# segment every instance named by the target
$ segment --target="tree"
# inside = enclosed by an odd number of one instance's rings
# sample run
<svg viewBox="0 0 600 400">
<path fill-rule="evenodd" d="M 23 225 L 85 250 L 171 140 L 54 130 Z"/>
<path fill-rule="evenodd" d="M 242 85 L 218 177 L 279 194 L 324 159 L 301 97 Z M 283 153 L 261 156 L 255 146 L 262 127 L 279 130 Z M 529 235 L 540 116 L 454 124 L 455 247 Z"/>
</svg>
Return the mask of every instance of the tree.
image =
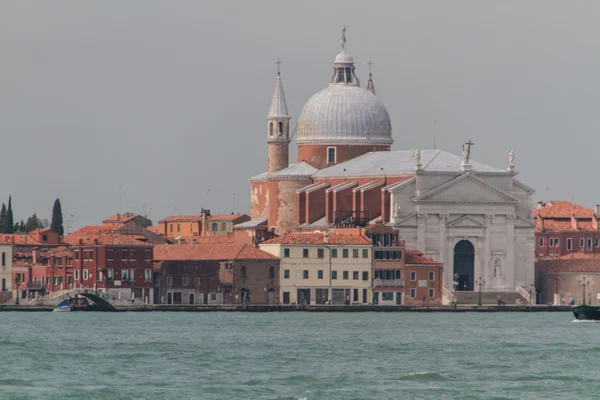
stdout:
<svg viewBox="0 0 600 400">
<path fill-rule="evenodd" d="M 35 212 L 33 215 L 28 218 L 25 224 L 25 232 L 30 232 L 40 227 L 40 222 Z"/>
<path fill-rule="evenodd" d="M 62 237 L 64 232 L 63 223 L 63 219 L 61 205 L 59 198 L 57 198 L 54 203 L 52 213 L 52 221 L 50 227 L 51 230 L 58 233 Z"/>
<path fill-rule="evenodd" d="M 3 233 L 7 233 L 9 234 L 14 232 L 14 222 L 13 218 L 12 201 L 12 196 L 9 196 L 8 208 L 7 209 L 6 216 L 3 222 L 3 227 L 2 229 Z"/>
<path fill-rule="evenodd" d="M 4 221 L 6 218 L 6 212 L 7 214 L 6 206 L 3 202 L 1 207 L 0 214 L 0 233 L 4 233 Z"/>
</svg>

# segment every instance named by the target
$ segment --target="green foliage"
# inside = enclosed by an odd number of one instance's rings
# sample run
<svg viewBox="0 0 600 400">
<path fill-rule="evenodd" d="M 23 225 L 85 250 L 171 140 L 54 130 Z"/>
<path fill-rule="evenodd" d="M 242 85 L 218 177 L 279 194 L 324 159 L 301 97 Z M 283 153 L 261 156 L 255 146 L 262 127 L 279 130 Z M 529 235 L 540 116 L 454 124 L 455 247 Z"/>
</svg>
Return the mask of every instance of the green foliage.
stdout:
<svg viewBox="0 0 600 400">
<path fill-rule="evenodd" d="M 6 212 L 6 216 L 3 221 L 2 226 L 2 233 L 7 233 L 9 234 L 14 232 L 14 224 L 12 206 L 12 196 L 9 196 L 9 198 L 8 207 Z"/>
<path fill-rule="evenodd" d="M 54 203 L 52 214 L 52 221 L 50 225 L 50 229 L 55 232 L 57 232 L 62 237 L 64 233 L 63 220 L 61 205 L 60 200 L 57 198 Z"/>
</svg>

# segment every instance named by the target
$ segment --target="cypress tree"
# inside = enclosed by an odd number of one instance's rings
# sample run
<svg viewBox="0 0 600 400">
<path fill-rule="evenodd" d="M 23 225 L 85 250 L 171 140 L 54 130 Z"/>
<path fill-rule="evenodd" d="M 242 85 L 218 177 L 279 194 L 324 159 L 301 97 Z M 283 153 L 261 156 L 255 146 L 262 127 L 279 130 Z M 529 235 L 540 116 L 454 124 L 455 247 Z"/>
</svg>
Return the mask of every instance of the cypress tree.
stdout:
<svg viewBox="0 0 600 400">
<path fill-rule="evenodd" d="M 6 206 L 3 202 L 0 211 L 0 233 L 5 233 L 4 228 L 4 222 L 6 218 L 6 212 L 7 214 Z"/>
<path fill-rule="evenodd" d="M 7 211 L 5 220 L 3 222 L 3 229 L 4 233 L 9 233 L 9 234 L 14 232 L 14 224 L 12 206 L 12 196 L 9 196 L 9 199 Z"/>
<path fill-rule="evenodd" d="M 54 203 L 52 214 L 52 218 L 50 228 L 52 231 L 57 232 L 62 237 L 64 232 L 63 223 L 63 219 L 61 205 L 60 200 L 57 198 Z"/>
</svg>

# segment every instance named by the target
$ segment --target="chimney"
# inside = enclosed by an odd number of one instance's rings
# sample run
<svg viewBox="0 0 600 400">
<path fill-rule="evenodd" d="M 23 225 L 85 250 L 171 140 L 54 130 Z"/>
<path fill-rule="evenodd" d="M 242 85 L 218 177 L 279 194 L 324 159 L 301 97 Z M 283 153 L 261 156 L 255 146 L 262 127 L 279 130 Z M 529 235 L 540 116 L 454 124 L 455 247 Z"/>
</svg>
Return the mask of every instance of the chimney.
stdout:
<svg viewBox="0 0 600 400">
<path fill-rule="evenodd" d="M 571 228 L 577 230 L 579 229 L 578 225 L 578 221 L 574 213 L 573 215 L 572 213 L 571 218 Z"/>
<path fill-rule="evenodd" d="M 328 244 L 329 242 L 328 236 L 329 236 L 328 232 L 326 232 L 328 231 L 324 232 L 323 236 L 323 240 L 324 244 Z"/>
<path fill-rule="evenodd" d="M 599 213 L 600 209 L 600 205 L 596 204 L 594 207 L 594 214 L 597 216 Z"/>
<path fill-rule="evenodd" d="M 592 228 L 595 230 L 599 230 L 599 218 L 597 214 L 598 213 L 596 213 L 592 215 Z"/>
<path fill-rule="evenodd" d="M 539 222 L 541 231 L 544 231 L 545 230 L 544 217 L 540 215 L 537 217 L 539 218 Z"/>
<path fill-rule="evenodd" d="M 39 250 L 36 246 L 36 248 L 32 249 L 32 263 L 35 264 L 38 262 L 39 254 Z"/>
<path fill-rule="evenodd" d="M 537 205 L 537 209 L 540 209 L 544 207 L 544 203 L 542 201 L 538 201 Z"/>
<path fill-rule="evenodd" d="M 97 238 L 95 239 L 93 239 L 93 243 L 94 245 L 98 245 L 99 242 Z"/>
</svg>

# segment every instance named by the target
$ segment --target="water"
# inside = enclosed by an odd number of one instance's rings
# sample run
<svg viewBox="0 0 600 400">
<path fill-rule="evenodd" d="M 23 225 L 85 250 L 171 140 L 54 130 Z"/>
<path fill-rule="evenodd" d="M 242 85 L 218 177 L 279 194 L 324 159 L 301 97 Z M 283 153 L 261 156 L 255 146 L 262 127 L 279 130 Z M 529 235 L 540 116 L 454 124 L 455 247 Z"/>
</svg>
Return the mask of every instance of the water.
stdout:
<svg viewBox="0 0 600 400">
<path fill-rule="evenodd" d="M 575 323 L 571 313 L 196 313 L 2 313 L 0 331 L 0 399 L 393 399 L 565 399 L 595 398 L 600 387 L 600 323 Z"/>
</svg>

